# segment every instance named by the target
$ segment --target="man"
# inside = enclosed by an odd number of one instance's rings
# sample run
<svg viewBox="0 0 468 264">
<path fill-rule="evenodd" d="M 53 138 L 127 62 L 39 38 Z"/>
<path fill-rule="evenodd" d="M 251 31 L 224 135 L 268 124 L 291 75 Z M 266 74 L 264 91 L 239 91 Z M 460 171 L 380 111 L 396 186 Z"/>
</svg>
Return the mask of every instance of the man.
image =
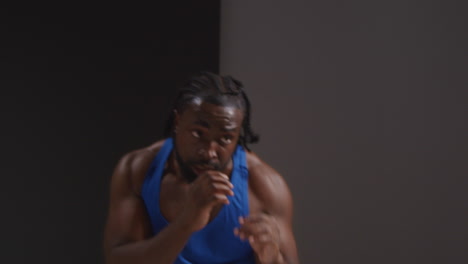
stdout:
<svg viewBox="0 0 468 264">
<path fill-rule="evenodd" d="M 190 264 L 233 263 L 237 264 L 298 263 L 297 251 L 292 229 L 292 199 L 287 184 L 279 174 L 248 149 L 247 144 L 259 141 L 250 126 L 250 104 L 240 82 L 230 77 L 223 77 L 207 72 L 191 80 L 179 93 L 166 130 L 167 138 L 145 148 L 128 153 L 119 161 L 112 178 L 109 212 L 104 241 L 107 264 L 138 264 L 142 263 L 163 264 Z"/>
</svg>

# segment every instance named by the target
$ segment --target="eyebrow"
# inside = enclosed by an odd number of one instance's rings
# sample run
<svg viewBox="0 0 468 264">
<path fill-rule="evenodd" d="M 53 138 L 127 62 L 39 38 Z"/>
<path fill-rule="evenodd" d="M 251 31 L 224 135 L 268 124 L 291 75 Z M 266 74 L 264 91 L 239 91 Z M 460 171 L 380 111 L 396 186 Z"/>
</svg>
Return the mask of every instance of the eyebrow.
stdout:
<svg viewBox="0 0 468 264">
<path fill-rule="evenodd" d="M 198 119 L 194 122 L 194 123 L 198 125 L 202 126 L 206 128 L 210 128 L 210 126 L 208 122 Z"/>
</svg>

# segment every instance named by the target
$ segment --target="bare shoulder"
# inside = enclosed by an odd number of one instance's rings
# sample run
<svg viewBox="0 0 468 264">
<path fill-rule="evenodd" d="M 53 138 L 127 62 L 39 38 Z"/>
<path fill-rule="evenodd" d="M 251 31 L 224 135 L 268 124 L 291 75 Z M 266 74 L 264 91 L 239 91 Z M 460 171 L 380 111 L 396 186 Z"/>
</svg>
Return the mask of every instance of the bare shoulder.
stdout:
<svg viewBox="0 0 468 264">
<path fill-rule="evenodd" d="M 165 140 L 161 140 L 147 147 L 132 151 L 124 155 L 119 161 L 115 169 L 111 180 L 110 189 L 110 194 L 109 209 L 105 231 L 105 236 L 104 243 L 106 255 L 109 256 L 111 249 L 119 245 L 142 240 L 151 236 L 151 226 L 146 214 L 145 207 L 140 198 L 140 190 L 148 169 L 153 159 L 161 148 Z"/>
<path fill-rule="evenodd" d="M 247 164 L 249 172 L 249 188 L 254 197 L 251 197 L 258 202 L 259 209 L 267 213 L 272 214 L 287 216 L 292 213 L 292 197 L 288 186 L 283 176 L 274 169 L 253 152 L 247 152 Z"/>
<path fill-rule="evenodd" d="M 164 140 L 161 140 L 154 143 L 149 146 L 126 153 L 119 161 L 115 169 L 114 174 L 114 181 L 125 182 L 125 186 L 130 186 L 133 192 L 138 195 L 140 194 L 141 187 L 147 172 L 154 158 L 157 154 L 161 148 L 164 143 Z"/>
</svg>

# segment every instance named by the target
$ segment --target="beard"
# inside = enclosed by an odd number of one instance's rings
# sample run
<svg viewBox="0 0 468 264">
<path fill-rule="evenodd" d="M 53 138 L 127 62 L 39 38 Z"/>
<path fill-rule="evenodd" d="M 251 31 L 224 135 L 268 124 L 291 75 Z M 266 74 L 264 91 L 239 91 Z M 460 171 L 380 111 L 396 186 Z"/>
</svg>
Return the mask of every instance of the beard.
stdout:
<svg viewBox="0 0 468 264">
<path fill-rule="evenodd" d="M 176 161 L 180 169 L 182 176 L 188 183 L 192 183 L 193 181 L 197 179 L 198 175 L 193 171 L 191 167 L 194 166 L 201 166 L 213 168 L 210 170 L 220 171 L 226 166 L 222 166 L 218 163 L 214 162 L 205 162 L 201 161 L 195 162 L 187 162 L 183 161 L 183 160 L 176 149 L 177 148 L 174 148 L 174 152 Z"/>
</svg>

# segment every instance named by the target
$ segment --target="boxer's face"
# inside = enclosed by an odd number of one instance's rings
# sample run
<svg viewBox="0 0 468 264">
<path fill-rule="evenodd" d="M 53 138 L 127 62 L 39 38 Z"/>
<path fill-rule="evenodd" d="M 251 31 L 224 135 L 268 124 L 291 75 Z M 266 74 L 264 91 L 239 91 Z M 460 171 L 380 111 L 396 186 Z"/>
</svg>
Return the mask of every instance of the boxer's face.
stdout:
<svg viewBox="0 0 468 264">
<path fill-rule="evenodd" d="M 243 118 L 243 111 L 233 105 L 221 106 L 205 102 L 200 99 L 196 99 L 181 113 L 176 113 L 175 118 L 175 125 L 176 129 L 175 138 L 175 152 L 177 160 L 184 176 L 190 181 L 194 180 L 197 176 L 208 170 L 217 170 L 226 173 L 232 164 L 232 155 L 236 148 L 241 130 Z"/>
</svg>

